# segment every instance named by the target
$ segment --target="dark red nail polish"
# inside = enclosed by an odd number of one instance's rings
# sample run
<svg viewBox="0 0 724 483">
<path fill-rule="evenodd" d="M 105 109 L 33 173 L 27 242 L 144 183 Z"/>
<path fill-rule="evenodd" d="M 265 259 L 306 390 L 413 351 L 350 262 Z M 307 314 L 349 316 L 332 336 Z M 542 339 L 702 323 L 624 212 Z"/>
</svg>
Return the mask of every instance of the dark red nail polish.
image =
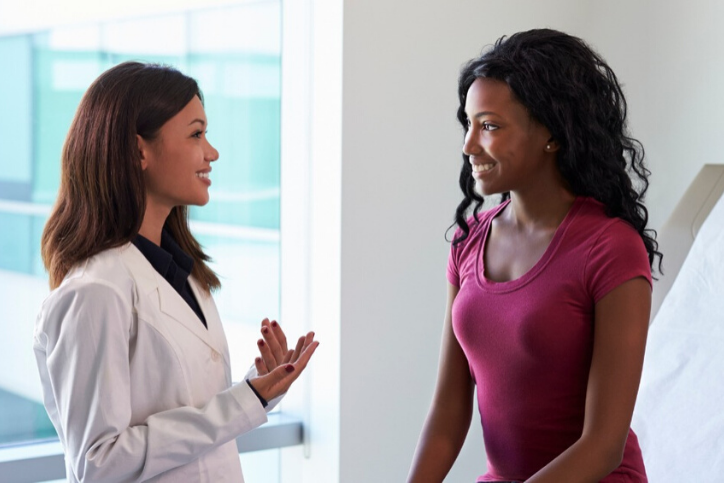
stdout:
<svg viewBox="0 0 724 483">
<path fill-rule="evenodd" d="M 293 365 L 290 364 L 285 367 L 286 372 L 290 373 L 294 371 L 295 369 Z"/>
<path fill-rule="evenodd" d="M 276 327 L 274 328 L 278 327 L 278 323 L 276 321 L 272 321 L 271 323 L 272 327 Z"/>
<path fill-rule="evenodd" d="M 268 334 L 269 330 L 267 327 L 265 327 L 262 329 L 262 333 L 267 334 Z"/>
<path fill-rule="evenodd" d="M 264 346 L 264 342 L 263 340 L 259 340 L 258 343 L 259 346 L 262 347 Z"/>
<path fill-rule="evenodd" d="M 256 363 L 261 363 L 261 359 L 262 358 L 258 357 L 255 359 Z"/>
</svg>

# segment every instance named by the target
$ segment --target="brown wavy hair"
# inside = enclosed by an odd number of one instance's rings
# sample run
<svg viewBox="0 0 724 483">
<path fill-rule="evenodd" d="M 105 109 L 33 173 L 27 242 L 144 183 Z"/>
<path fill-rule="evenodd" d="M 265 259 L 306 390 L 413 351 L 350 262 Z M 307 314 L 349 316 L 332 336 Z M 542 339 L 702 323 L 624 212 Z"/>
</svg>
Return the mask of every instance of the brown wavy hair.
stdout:
<svg viewBox="0 0 724 483">
<path fill-rule="evenodd" d="M 43 232 L 41 243 L 42 258 L 49 275 L 50 289 L 56 288 L 74 265 L 105 250 L 124 245 L 132 241 L 139 232 L 146 207 L 146 192 L 137 140 L 137 134 L 149 141 L 156 138 L 162 126 L 185 107 L 196 95 L 203 101 L 202 94 L 195 80 L 168 66 L 135 62 L 124 62 L 106 71 L 94 81 L 83 97 L 73 120 L 62 151 L 61 182 L 58 197 Z M 219 279 L 206 263 L 210 260 L 190 231 L 188 224 L 188 207 L 176 206 L 169 215 L 164 226 L 194 262 L 192 275 L 207 292 L 220 287 Z"/>
</svg>

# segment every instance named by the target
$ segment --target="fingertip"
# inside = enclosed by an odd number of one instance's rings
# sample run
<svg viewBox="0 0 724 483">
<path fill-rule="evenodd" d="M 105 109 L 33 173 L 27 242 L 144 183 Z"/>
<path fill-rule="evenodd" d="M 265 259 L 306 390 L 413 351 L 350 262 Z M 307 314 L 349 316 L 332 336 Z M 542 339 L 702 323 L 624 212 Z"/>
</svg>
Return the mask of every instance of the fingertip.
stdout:
<svg viewBox="0 0 724 483">
<path fill-rule="evenodd" d="M 288 373 L 294 372 L 295 368 L 292 364 L 287 364 L 285 367 L 285 371 Z"/>
<path fill-rule="evenodd" d="M 278 321 L 272 320 L 271 322 L 271 326 L 275 328 L 276 328 L 280 325 L 276 322 Z"/>
</svg>

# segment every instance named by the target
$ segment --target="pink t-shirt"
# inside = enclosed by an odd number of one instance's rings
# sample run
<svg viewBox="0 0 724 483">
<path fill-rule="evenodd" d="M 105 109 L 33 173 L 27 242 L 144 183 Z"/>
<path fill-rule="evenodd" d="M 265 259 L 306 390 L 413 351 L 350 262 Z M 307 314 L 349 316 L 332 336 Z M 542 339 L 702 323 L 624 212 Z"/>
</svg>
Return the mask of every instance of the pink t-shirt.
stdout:
<svg viewBox="0 0 724 483">
<path fill-rule="evenodd" d="M 488 472 L 477 481 L 515 480 L 522 481 L 530 477 L 578 440 L 582 433 L 587 383 L 592 355 L 595 304 L 615 287 L 633 278 L 644 277 L 651 283 L 651 275 L 647 252 L 641 238 L 632 226 L 620 219 L 607 217 L 602 204 L 591 198 L 577 197 L 540 260 L 523 276 L 515 280 L 498 283 L 485 279 L 483 250 L 491 221 L 503 208 L 507 202 L 468 220 L 470 233 L 467 239 L 451 249 L 447 274 L 449 282 L 460 288 L 452 309 L 453 330 L 468 360 L 472 377 L 475 382 L 488 462 Z M 627 440 L 622 464 L 604 482 L 648 482 L 636 435 L 631 430 Z"/>
</svg>

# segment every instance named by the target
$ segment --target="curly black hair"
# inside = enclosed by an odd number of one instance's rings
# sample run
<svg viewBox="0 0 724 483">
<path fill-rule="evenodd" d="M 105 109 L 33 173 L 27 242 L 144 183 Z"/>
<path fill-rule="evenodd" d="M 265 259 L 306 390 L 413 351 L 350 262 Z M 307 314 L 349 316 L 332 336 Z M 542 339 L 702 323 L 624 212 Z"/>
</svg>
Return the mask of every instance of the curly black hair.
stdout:
<svg viewBox="0 0 724 483">
<path fill-rule="evenodd" d="M 658 250 L 655 231 L 647 228 L 648 212 L 643 202 L 649 183 L 650 172 L 644 165 L 644 149 L 639 141 L 629 136 L 626 120 L 627 104 L 616 75 L 601 57 L 579 38 L 552 29 L 536 29 L 502 37 L 479 57 L 470 61 L 462 68 L 458 85 L 459 107 L 456 116 L 467 134 L 468 121 L 465 111 L 466 96 L 476 78 L 491 78 L 506 82 L 516 98 L 528 111 L 532 118 L 546 127 L 560 146 L 557 157 L 558 169 L 575 195 L 592 197 L 605 205 L 607 216 L 620 218 L 631 224 L 643 239 L 652 269 L 657 256 L 660 273 L 662 254 Z M 471 205 L 476 219 L 485 199 L 476 192 L 469 156 L 464 154 L 459 183 L 465 197 L 456 209 L 455 222 L 462 232 L 452 241 L 455 246 L 467 238 L 470 230 L 466 218 Z M 502 200 L 509 199 L 510 193 L 503 193 Z"/>
</svg>

